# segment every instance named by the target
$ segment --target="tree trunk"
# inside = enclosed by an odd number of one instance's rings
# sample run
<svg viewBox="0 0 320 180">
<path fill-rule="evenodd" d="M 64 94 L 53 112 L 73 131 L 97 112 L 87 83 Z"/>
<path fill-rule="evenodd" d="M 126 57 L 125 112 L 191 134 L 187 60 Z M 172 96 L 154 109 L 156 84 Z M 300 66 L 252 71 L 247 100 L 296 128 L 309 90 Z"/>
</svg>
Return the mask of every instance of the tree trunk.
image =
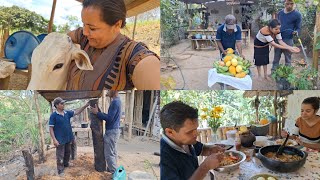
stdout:
<svg viewBox="0 0 320 180">
<path fill-rule="evenodd" d="M 42 120 L 40 110 L 38 99 L 38 92 L 36 91 L 34 91 L 34 97 L 35 103 L 38 119 L 38 125 L 40 138 L 39 143 L 39 162 L 43 163 L 45 160 L 45 154 L 44 143 L 45 145 L 44 136 L 42 122 Z"/>
<path fill-rule="evenodd" d="M 92 131 L 92 135 L 94 152 L 94 166 L 97 171 L 100 172 L 106 171 L 106 163 L 104 153 L 104 148 L 103 129 L 103 125 L 102 120 L 99 120 L 96 115 L 90 112 L 90 118 L 91 122 L 90 127 Z M 99 111 L 101 111 L 100 108 Z"/>
<path fill-rule="evenodd" d="M 33 158 L 31 154 L 30 154 L 28 150 L 23 150 L 22 153 L 25 161 L 26 169 L 27 180 L 34 180 L 35 178 L 34 171 L 34 167 Z"/>
</svg>

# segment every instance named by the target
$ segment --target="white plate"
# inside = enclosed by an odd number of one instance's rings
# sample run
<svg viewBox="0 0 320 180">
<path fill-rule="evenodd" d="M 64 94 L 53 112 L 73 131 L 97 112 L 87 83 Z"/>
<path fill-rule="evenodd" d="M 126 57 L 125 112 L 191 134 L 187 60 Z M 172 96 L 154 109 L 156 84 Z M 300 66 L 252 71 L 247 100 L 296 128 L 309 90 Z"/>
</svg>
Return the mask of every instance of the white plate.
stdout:
<svg viewBox="0 0 320 180">
<path fill-rule="evenodd" d="M 266 136 L 256 136 L 256 141 L 268 141 L 268 137 Z"/>
<path fill-rule="evenodd" d="M 289 139 L 288 140 L 286 144 L 286 146 L 295 146 L 299 144 L 294 140 L 290 139 Z M 275 141 L 275 144 L 278 145 L 282 145 L 282 143 L 286 140 L 284 139 L 279 139 Z"/>
</svg>

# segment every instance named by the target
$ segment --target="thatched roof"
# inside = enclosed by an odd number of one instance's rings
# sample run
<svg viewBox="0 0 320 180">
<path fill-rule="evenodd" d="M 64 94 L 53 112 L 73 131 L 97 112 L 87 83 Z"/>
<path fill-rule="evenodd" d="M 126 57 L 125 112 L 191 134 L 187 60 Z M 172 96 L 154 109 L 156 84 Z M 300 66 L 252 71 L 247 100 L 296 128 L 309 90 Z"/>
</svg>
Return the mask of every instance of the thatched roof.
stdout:
<svg viewBox="0 0 320 180">
<path fill-rule="evenodd" d="M 97 98 L 101 97 L 102 93 L 102 91 L 38 91 L 40 95 L 42 95 L 46 100 L 50 102 L 54 100 L 56 97 L 60 97 L 65 100 L 69 101 L 77 99 L 84 99 Z"/>
<path fill-rule="evenodd" d="M 126 4 L 127 12 L 127 17 L 130 17 L 135 16 L 142 13 L 146 12 L 155 8 L 160 7 L 160 0 L 124 0 L 125 4 Z M 83 0 L 77 0 L 75 1 L 83 2 Z"/>
<path fill-rule="evenodd" d="M 245 97 L 254 97 L 258 94 L 256 93 L 259 92 L 259 96 L 273 96 L 275 91 L 273 90 L 255 90 L 251 91 L 245 91 L 243 95 Z M 293 93 L 293 91 L 291 90 L 284 90 L 280 91 L 277 91 L 279 96 L 280 93 L 280 97 L 284 97 L 289 95 Z"/>
</svg>

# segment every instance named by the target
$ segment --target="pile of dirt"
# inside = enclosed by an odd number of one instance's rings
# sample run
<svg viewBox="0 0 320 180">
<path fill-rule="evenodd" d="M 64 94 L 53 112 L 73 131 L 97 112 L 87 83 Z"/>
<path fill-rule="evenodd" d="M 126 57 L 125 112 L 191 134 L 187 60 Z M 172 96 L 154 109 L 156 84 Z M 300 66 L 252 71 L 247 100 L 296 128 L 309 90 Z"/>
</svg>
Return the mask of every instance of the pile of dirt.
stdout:
<svg viewBox="0 0 320 180">
<path fill-rule="evenodd" d="M 56 165 L 55 150 L 50 150 L 47 155 L 47 159 L 45 163 L 35 165 L 35 171 L 36 179 L 41 180 L 45 180 L 49 179 L 56 180 L 64 179 L 69 180 L 93 180 L 112 179 L 112 177 L 111 173 L 105 172 L 97 172 L 94 168 L 94 162 L 93 158 L 94 158 L 92 153 L 87 153 L 79 154 L 77 159 L 69 162 L 73 163 L 71 167 L 65 168 L 64 176 L 60 176 L 57 174 Z M 18 175 L 17 179 L 20 180 L 26 179 L 26 175 L 24 174 L 19 176 Z"/>
<path fill-rule="evenodd" d="M 51 149 L 46 152 L 46 161 L 43 163 L 39 163 L 37 153 L 33 154 L 34 164 L 34 171 L 37 180 L 45 180 L 49 179 L 56 180 L 64 179 L 71 180 L 87 180 L 112 179 L 112 175 L 107 172 L 97 172 L 94 168 L 94 154 L 92 145 L 87 146 L 78 146 L 77 151 L 77 160 L 71 160 L 72 166 L 65 168 L 64 176 L 59 176 L 57 172 L 55 149 Z M 154 154 L 155 152 L 159 152 L 159 141 L 145 137 L 134 137 L 130 140 L 126 140 L 121 138 L 118 142 L 118 166 L 122 165 L 126 171 L 127 176 L 134 171 L 140 171 L 148 173 L 160 179 L 160 168 L 159 164 L 160 160 L 160 156 Z M 0 165 L 0 179 L 15 179 L 22 180 L 26 179 L 26 175 L 23 156 L 19 155 L 14 159 Z M 87 133 L 80 133 L 77 140 L 78 144 L 85 144 L 87 136 Z"/>
</svg>

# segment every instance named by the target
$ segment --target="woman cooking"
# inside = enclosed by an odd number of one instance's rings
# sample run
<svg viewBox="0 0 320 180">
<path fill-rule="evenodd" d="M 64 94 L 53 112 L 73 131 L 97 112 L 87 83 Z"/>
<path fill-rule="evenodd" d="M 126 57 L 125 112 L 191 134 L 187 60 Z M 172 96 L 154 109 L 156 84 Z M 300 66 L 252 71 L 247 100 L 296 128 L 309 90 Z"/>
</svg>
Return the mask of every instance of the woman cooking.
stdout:
<svg viewBox="0 0 320 180">
<path fill-rule="evenodd" d="M 298 133 L 299 137 L 293 136 L 289 137 L 293 139 L 294 139 L 301 145 L 311 149 L 320 150 L 320 117 L 317 113 L 319 109 L 319 105 L 320 99 L 319 97 L 309 97 L 305 99 L 304 99 L 301 106 L 301 117 L 299 117 L 296 121 L 295 125 L 298 129 L 297 135 Z M 281 136 L 283 137 L 287 136 L 287 132 L 286 131 L 282 131 Z"/>
<path fill-rule="evenodd" d="M 271 45 L 275 47 L 275 48 L 286 49 L 290 51 L 291 52 L 296 53 L 300 52 L 300 49 L 296 47 L 292 47 L 283 42 L 282 39 L 280 32 L 280 22 L 276 19 L 274 19 L 269 22 L 268 26 L 266 26 L 259 30 L 259 31 L 254 41 L 254 60 L 256 67 L 257 65 L 258 76 L 260 79 L 261 75 L 261 66 L 263 66 L 264 74 L 264 78 L 267 79 L 267 64 L 269 64 L 269 45 Z M 275 39 L 277 39 L 279 43 L 279 44 L 275 42 Z"/>
<path fill-rule="evenodd" d="M 126 90 L 134 88 L 148 90 L 160 89 L 160 64 L 159 57 L 148 49 L 143 43 L 136 42 L 121 34 L 119 30 L 125 26 L 126 14 L 126 9 L 124 0 L 84 0 L 81 15 L 82 17 L 83 27 L 77 29 L 68 33 L 74 43 L 80 44 L 81 48 L 87 53 L 93 66 L 94 71 L 85 71 L 78 69 L 75 63 L 71 64 L 68 76 L 67 90 L 99 90 L 103 89 Z"/>
</svg>

